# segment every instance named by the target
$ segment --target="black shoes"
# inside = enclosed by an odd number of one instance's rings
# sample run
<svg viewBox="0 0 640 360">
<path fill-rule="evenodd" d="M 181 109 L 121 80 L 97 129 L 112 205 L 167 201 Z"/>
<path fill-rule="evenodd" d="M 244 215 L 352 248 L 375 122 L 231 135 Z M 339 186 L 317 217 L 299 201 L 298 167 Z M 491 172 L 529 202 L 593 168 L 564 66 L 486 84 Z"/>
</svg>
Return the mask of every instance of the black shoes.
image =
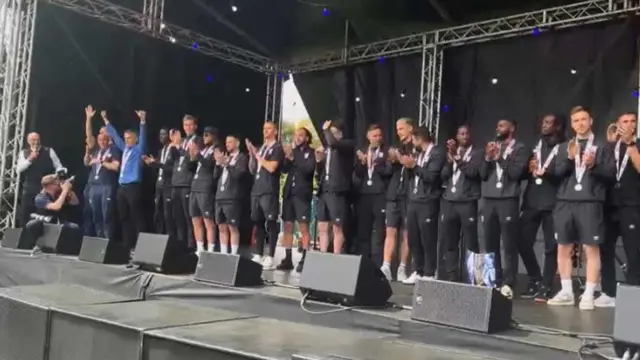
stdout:
<svg viewBox="0 0 640 360">
<path fill-rule="evenodd" d="M 530 280 L 524 293 L 523 293 L 519 296 L 524 299 L 533 299 L 538 293 L 539 289 L 541 285 L 539 281 L 534 281 Z"/>
<path fill-rule="evenodd" d="M 294 269 L 293 263 L 292 263 L 291 259 L 286 259 L 286 258 L 282 260 L 281 263 L 276 266 L 276 270 L 285 271 L 290 271 Z"/>
</svg>

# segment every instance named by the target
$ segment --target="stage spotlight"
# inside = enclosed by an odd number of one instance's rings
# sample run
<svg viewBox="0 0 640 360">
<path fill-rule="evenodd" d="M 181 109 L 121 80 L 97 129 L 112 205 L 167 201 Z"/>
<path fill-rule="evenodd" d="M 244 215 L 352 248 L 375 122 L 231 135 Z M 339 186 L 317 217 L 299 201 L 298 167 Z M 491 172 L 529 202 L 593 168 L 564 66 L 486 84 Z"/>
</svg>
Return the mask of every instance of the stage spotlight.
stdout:
<svg viewBox="0 0 640 360">
<path fill-rule="evenodd" d="M 540 34 L 540 29 L 538 27 L 534 27 L 532 31 L 532 33 L 535 37 L 536 36 Z"/>
<path fill-rule="evenodd" d="M 356 102 L 360 102 L 360 97 L 356 97 L 355 100 Z"/>
<path fill-rule="evenodd" d="M 634 91 L 633 89 L 632 95 L 636 98 L 640 97 L 640 90 L 636 89 Z"/>
<path fill-rule="evenodd" d="M 577 72 L 577 70 L 573 69 L 570 70 L 571 74 L 576 74 Z"/>
<path fill-rule="evenodd" d="M 194 42 L 192 45 L 192 46 L 194 50 L 198 50 L 198 43 Z"/>
<path fill-rule="evenodd" d="M 326 8 L 323 8 L 322 12 L 323 16 L 328 16 L 330 15 L 330 11 L 329 9 L 325 7 Z"/>
<path fill-rule="evenodd" d="M 445 113 L 449 111 L 449 106 L 447 105 L 443 105 L 442 107 L 442 111 L 445 112 Z"/>
<path fill-rule="evenodd" d="M 209 82 L 209 83 L 213 81 L 213 76 L 211 75 L 207 75 L 206 77 L 206 81 Z"/>
<path fill-rule="evenodd" d="M 379 60 L 381 63 L 385 61 L 385 60 L 384 56 L 380 56 Z"/>
<path fill-rule="evenodd" d="M 237 12 L 238 10 L 238 9 L 234 4 L 233 6 L 232 4 L 231 9 L 233 12 Z"/>
<path fill-rule="evenodd" d="M 250 88 L 247 88 L 246 87 L 245 92 L 249 93 L 247 92 L 250 92 Z"/>
<path fill-rule="evenodd" d="M 176 39 L 174 37 L 170 36 L 169 39 L 170 42 L 175 43 L 176 41 Z"/>
<path fill-rule="evenodd" d="M 497 84 L 498 83 L 498 79 L 496 78 L 494 78 L 491 80 L 492 84 Z"/>
</svg>

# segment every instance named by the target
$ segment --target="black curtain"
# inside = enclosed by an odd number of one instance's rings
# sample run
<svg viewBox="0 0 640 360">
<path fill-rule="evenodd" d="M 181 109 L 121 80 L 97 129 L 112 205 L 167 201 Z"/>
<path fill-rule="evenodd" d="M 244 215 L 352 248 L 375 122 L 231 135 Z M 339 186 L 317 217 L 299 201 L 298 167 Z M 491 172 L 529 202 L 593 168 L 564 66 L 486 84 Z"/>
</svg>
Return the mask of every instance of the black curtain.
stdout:
<svg viewBox="0 0 640 360">
<path fill-rule="evenodd" d="M 459 124 L 470 124 L 474 130 L 475 142 L 481 144 L 494 137 L 496 121 L 502 118 L 515 119 L 518 123 L 518 137 L 531 146 L 539 131 L 537 119 L 549 111 L 567 114 L 571 107 L 581 105 L 590 108 L 596 123 L 595 130 L 597 134 L 603 134 L 607 123 L 614 120 L 619 112 L 637 110 L 637 91 L 638 86 L 637 47 L 638 22 L 632 19 L 625 22 L 609 23 L 560 31 L 548 31 L 540 34 L 445 50 L 440 139 L 452 138 Z"/>
<path fill-rule="evenodd" d="M 181 127 L 181 118 L 187 112 L 200 118 L 200 130 L 207 125 L 216 126 L 223 135 L 232 134 L 258 141 L 262 138 L 266 77 L 262 74 L 198 54 L 196 49 L 190 50 L 157 40 L 54 6 L 40 3 L 35 32 L 27 131 L 41 132 L 43 144 L 54 147 L 72 174 L 76 174 L 79 181 L 77 187 L 81 191 L 88 171 L 81 165 L 84 148 L 84 106 L 90 104 L 99 109 L 108 109 L 111 119 L 120 133 L 126 128 L 138 128 L 134 109 L 145 109 L 149 113 L 147 144 L 149 153 L 156 153 L 158 149 L 157 134 L 161 127 Z M 147 214 L 152 215 L 153 175 L 150 171 L 145 178 Z M 102 124 L 97 116 L 94 120 L 94 133 Z"/>
</svg>

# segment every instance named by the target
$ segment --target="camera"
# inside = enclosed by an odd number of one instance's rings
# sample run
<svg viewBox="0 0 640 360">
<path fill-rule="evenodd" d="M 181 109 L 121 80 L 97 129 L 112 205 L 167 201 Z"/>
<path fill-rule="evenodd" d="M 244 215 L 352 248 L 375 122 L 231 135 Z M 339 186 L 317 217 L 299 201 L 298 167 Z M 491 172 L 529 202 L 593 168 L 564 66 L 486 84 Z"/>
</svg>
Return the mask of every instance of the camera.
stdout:
<svg viewBox="0 0 640 360">
<path fill-rule="evenodd" d="M 75 178 L 75 176 L 69 176 L 68 171 L 66 168 L 60 168 L 60 169 L 56 171 L 56 176 L 61 182 L 68 181 L 73 182 L 73 181 Z"/>
</svg>

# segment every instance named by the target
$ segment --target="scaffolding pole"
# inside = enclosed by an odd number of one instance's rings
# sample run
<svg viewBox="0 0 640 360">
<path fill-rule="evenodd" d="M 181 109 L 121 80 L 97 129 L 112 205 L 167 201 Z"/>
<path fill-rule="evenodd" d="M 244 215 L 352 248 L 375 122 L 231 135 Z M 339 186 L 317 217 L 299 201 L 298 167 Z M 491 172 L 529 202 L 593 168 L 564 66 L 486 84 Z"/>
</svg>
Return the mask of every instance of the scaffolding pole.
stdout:
<svg viewBox="0 0 640 360">
<path fill-rule="evenodd" d="M 272 72 L 268 74 L 266 88 L 265 111 L 264 118 L 265 122 L 270 121 L 277 123 L 280 131 L 282 126 L 281 122 L 282 110 L 282 88 L 283 82 L 282 80 L 283 76 L 274 68 Z"/>
<path fill-rule="evenodd" d="M 143 25 L 156 36 L 158 36 L 163 28 L 164 12 L 164 0 L 144 0 L 143 5 Z"/>
<path fill-rule="evenodd" d="M 26 114 L 29 88 L 30 70 L 37 5 L 35 0 L 5 0 L 0 3 L 0 83 L 1 87 L 0 124 L 0 232 L 15 225 L 15 215 L 19 197 L 20 175 L 15 171 L 20 154 L 23 140 L 25 136 Z"/>
</svg>

